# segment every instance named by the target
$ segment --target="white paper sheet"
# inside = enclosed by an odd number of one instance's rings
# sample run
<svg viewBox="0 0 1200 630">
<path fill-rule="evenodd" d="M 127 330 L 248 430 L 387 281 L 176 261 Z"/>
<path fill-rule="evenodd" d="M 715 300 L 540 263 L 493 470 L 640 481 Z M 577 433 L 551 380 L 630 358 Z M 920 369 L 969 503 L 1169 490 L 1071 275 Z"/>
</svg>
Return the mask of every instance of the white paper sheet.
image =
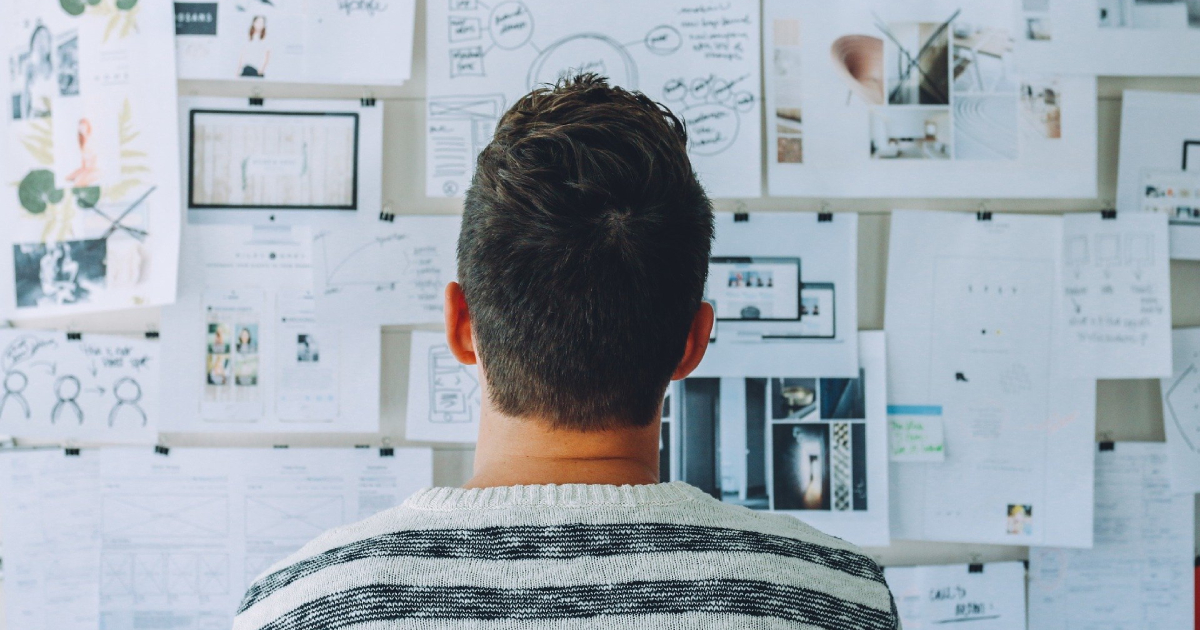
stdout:
<svg viewBox="0 0 1200 630">
<path fill-rule="evenodd" d="M 1027 67 L 1059 72 L 1099 75 L 1157 76 L 1197 76 L 1200 72 L 1195 61 L 1200 54 L 1200 6 L 1189 0 L 1022 0 L 1018 27 L 1021 32 L 1018 49 L 1021 62 Z"/>
<path fill-rule="evenodd" d="M 736 221 L 734 214 L 718 213 L 705 299 L 713 303 L 718 318 L 706 356 L 693 374 L 698 377 L 785 376 L 803 374 L 854 377 L 859 369 L 857 343 L 857 214 L 837 213 L 829 222 L 821 222 L 817 213 L 753 213 L 744 221 Z"/>
<path fill-rule="evenodd" d="M 764 4 L 764 46 L 768 181 L 770 195 L 833 197 L 1093 197 L 1096 192 L 1096 78 L 1017 72 L 1013 49 L 1014 3 L 983 0 L 767 0 Z"/>
<path fill-rule="evenodd" d="M 265 99 L 261 105 L 250 105 L 246 99 L 203 97 L 181 98 L 178 118 L 185 189 L 182 200 L 190 223 L 269 223 L 343 227 L 365 218 L 376 219 L 380 213 L 383 129 L 382 101 L 372 107 L 348 100 Z"/>
<path fill-rule="evenodd" d="M 409 379 L 406 438 L 415 441 L 446 442 L 475 442 L 478 434 L 480 406 L 483 394 L 476 366 L 463 365 L 451 354 L 447 344 L 445 333 L 438 332 L 413 331 L 409 367 Z"/>
<path fill-rule="evenodd" d="M 556 81 L 562 73 L 595 72 L 624 88 L 639 90 L 671 108 L 688 126 L 690 156 L 701 182 L 713 197 L 757 197 L 761 195 L 759 5 L 754 0 L 732 0 L 720 3 L 677 1 L 645 3 L 634 0 L 612 0 L 602 3 L 566 3 L 553 0 L 511 0 L 489 3 L 433 1 L 426 6 L 427 64 L 426 192 L 428 196 L 462 196 L 471 180 L 476 155 L 486 146 L 501 114 L 532 88 Z"/>
<path fill-rule="evenodd" d="M 84 451 L 78 456 L 66 457 L 61 449 L 4 453 L 0 458 L 0 518 L 3 524 L 4 580 L 4 614 L 7 628 L 26 630 L 93 630 L 99 627 L 99 592 L 97 586 L 100 560 L 101 488 L 99 451 Z"/>
<path fill-rule="evenodd" d="M 1026 609 L 1025 590 L 1025 568 L 1022 562 L 1000 562 L 981 565 L 982 571 L 971 572 L 969 565 L 945 565 L 906 567 L 888 567 L 884 569 L 884 576 L 893 594 L 903 627 L 907 630 L 916 630 L 945 627 L 944 624 L 966 624 L 973 630 L 1012 630 L 1025 628 Z"/>
<path fill-rule="evenodd" d="M 892 535 L 901 539 L 1029 545 L 1090 546 L 1095 405 L 1095 380 L 1056 377 L 1054 345 L 1058 280 L 1061 266 L 1062 218 L 995 214 L 989 222 L 964 213 L 897 211 L 892 216 L 886 307 L 889 405 L 942 407 L 945 438 L 944 464 L 891 464 Z"/>
<path fill-rule="evenodd" d="M 404 216 L 385 221 L 362 213 L 353 224 L 318 230 L 314 238 L 314 284 L 320 321 L 341 323 L 346 326 L 396 325 L 443 322 L 444 287 L 457 278 L 456 250 L 461 216 Z"/>
<path fill-rule="evenodd" d="M 340 326 L 318 322 L 312 289 L 311 230 L 303 227 L 208 226 L 186 225 L 179 301 L 162 311 L 163 379 L 172 406 L 161 422 L 162 430 L 206 432 L 373 432 L 378 430 L 381 339 L 378 327 Z"/>
<path fill-rule="evenodd" d="M 1200 493 L 1200 328 L 1178 329 L 1173 334 L 1174 360 L 1174 370 L 1171 378 L 1161 380 L 1166 440 L 1173 474 L 1171 483 L 1179 492 Z"/>
<path fill-rule="evenodd" d="M 1146 211 L 1166 214 L 1170 222 L 1170 250 L 1172 258 L 1200 260 L 1200 95 L 1160 93 L 1128 90 L 1124 92 L 1121 123 L 1117 208 L 1122 212 Z"/>
<path fill-rule="evenodd" d="M 402 85 L 411 75 L 415 10 L 415 0 L 358 0 L 283 2 L 264 0 L 213 0 L 206 2 L 175 2 L 175 31 L 180 79 L 238 80 L 251 82 L 332 83 L 363 85 Z"/>
<path fill-rule="evenodd" d="M 1065 214 L 1061 304 L 1059 325 L 1062 345 L 1060 367 L 1065 375 L 1091 377 L 1102 379 L 1163 377 L 1168 374 L 1171 363 L 1171 309 L 1168 229 L 1166 217 L 1157 214 L 1121 213 L 1107 220 L 1097 213 Z"/>
<path fill-rule="evenodd" d="M 858 332 L 862 371 L 854 378 L 816 376 L 822 372 L 794 373 L 812 375 L 769 378 L 688 378 L 679 385 L 677 411 L 669 426 L 678 435 L 665 441 L 673 448 L 667 466 L 680 478 L 722 500 L 754 509 L 767 509 L 788 513 L 823 531 L 861 545 L 885 546 L 889 543 L 888 512 L 886 386 L 883 332 Z"/>
<path fill-rule="evenodd" d="M 1029 630 L 1053 630 L 1080 628 L 1193 628 L 1194 495 L 1179 493 L 1170 483 L 1166 446 L 1160 443 L 1125 443 L 1117 443 L 1112 451 L 1100 451 L 1096 457 L 1095 547 L 1089 550 L 1043 548 L 1030 550 Z"/>
<path fill-rule="evenodd" d="M 0 4 L 4 17 L 0 35 L 8 70 L 0 72 L 0 91 L 8 103 L 0 123 L 0 186 L 4 201 L 0 214 L 0 318 L 43 317 L 166 304 L 174 300 L 179 238 L 177 139 L 173 110 L 176 92 L 171 6 L 166 2 L 63 1 L 37 2 L 8 0 Z"/>
<path fill-rule="evenodd" d="M 0 371 L 4 379 L 0 391 L 0 431 L 17 437 L 112 442 L 154 443 L 160 414 L 159 399 L 159 342 L 137 337 L 91 334 L 81 334 L 79 339 L 71 339 L 65 332 L 48 332 L 19 329 L 2 329 L 0 333 Z"/>
</svg>

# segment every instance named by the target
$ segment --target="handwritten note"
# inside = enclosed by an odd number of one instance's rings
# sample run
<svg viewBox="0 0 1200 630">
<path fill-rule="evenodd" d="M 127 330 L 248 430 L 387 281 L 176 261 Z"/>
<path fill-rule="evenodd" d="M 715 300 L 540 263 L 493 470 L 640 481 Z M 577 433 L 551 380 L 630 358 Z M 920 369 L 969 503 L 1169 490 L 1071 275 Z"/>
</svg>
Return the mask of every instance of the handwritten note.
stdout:
<svg viewBox="0 0 1200 630">
<path fill-rule="evenodd" d="M 895 462 L 941 462 L 945 460 L 944 430 L 941 406 L 912 406 L 898 405 L 888 407 L 889 444 L 889 460 Z"/>
<path fill-rule="evenodd" d="M 1095 378 L 1151 378 L 1168 376 L 1171 371 L 1171 323 L 1168 232 L 1167 218 L 1162 215 L 1146 213 L 1123 213 L 1105 218 L 1095 213 L 1067 215 L 1064 219 L 1064 241 L 1060 311 L 1061 370 L 1065 375 Z"/>
<path fill-rule="evenodd" d="M 904 567 L 890 567 L 885 570 L 885 578 L 894 595 L 898 611 L 904 628 L 923 628 L 967 622 L 972 630 L 1005 630 L 1016 627 L 1023 628 L 1025 620 L 1025 569 L 1020 561 L 968 566 L 959 565 Z"/>
</svg>

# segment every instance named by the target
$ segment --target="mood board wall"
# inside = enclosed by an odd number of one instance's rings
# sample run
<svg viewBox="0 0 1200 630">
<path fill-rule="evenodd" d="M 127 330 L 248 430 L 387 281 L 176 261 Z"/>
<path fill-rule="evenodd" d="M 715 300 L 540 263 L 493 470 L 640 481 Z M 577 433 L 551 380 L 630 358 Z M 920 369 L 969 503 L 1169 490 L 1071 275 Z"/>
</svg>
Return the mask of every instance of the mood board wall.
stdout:
<svg viewBox="0 0 1200 630">
<path fill-rule="evenodd" d="M 859 232 L 858 324 L 861 330 L 883 329 L 890 210 L 899 208 L 962 211 L 991 210 L 999 212 L 1052 213 L 1095 211 L 1109 206 L 1115 198 L 1122 90 L 1135 89 L 1200 93 L 1200 79 L 1101 78 L 1099 85 L 1099 190 L 1096 198 L 1043 200 L 915 199 L 842 199 L 828 202 L 819 198 L 764 198 L 718 201 L 717 210 L 753 213 L 763 211 L 806 211 L 855 212 L 860 215 Z M 460 211 L 460 200 L 425 197 L 425 70 L 424 3 L 418 3 L 412 78 L 401 88 L 378 90 L 369 94 L 349 86 L 264 84 L 252 91 L 245 83 L 182 81 L 179 95 L 191 95 L 278 98 L 357 98 L 369 95 L 379 100 L 384 112 L 383 197 L 387 210 L 397 214 L 453 214 Z M 293 447 L 334 447 L 384 441 L 394 446 L 404 445 L 410 340 L 412 327 L 385 327 L 383 334 L 380 436 L 353 434 L 268 434 L 242 435 L 165 433 L 162 440 L 167 446 L 244 447 L 286 444 Z M 1164 433 L 1158 381 L 1101 381 L 1098 392 L 1097 439 L 1122 441 L 1163 441 Z M 1026 558 L 1027 548 L 965 544 L 924 543 L 895 541 L 890 548 L 869 550 L 884 565 L 985 562 Z M 158 327 L 156 308 L 91 316 L 28 321 L 21 326 L 92 332 L 139 332 Z M 1173 326 L 1200 326 L 1200 262 L 1171 261 Z M 455 486 L 470 477 L 472 453 L 470 445 L 441 445 L 434 450 L 434 483 Z"/>
</svg>

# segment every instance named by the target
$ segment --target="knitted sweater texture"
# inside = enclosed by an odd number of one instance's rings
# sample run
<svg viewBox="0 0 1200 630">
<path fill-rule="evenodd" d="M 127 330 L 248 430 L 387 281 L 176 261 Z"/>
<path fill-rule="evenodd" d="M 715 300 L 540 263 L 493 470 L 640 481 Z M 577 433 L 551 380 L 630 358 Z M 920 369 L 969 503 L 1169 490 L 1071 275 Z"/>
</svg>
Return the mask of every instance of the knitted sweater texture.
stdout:
<svg viewBox="0 0 1200 630">
<path fill-rule="evenodd" d="M 789 516 L 763 513 L 721 503 L 688 484 L 676 483 L 636 486 L 572 485 L 518 486 L 481 489 L 432 488 L 418 492 L 401 505 L 358 523 L 330 531 L 262 575 L 246 593 L 234 625 L 234 630 L 379 630 L 399 628 L 491 630 L 704 628 L 721 629 L 899 629 L 899 620 L 880 568 L 853 545 L 824 534 Z"/>
</svg>

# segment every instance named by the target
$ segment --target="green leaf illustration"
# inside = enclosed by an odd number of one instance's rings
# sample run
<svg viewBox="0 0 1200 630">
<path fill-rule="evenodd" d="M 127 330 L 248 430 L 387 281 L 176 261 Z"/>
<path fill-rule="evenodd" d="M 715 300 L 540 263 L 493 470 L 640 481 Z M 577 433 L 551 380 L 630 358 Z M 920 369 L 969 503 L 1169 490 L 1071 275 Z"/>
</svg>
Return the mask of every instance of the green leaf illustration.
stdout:
<svg viewBox="0 0 1200 630">
<path fill-rule="evenodd" d="M 101 194 L 101 190 L 99 186 L 90 186 L 92 187 L 77 188 L 71 189 L 74 196 L 79 207 L 84 208 L 94 208 L 99 201 Z"/>
<path fill-rule="evenodd" d="M 116 0 L 116 7 L 121 10 L 127 11 L 133 9 L 137 4 L 138 0 Z"/>
<path fill-rule="evenodd" d="M 75 16 L 81 15 L 85 11 L 86 6 L 82 0 L 59 0 L 59 2 L 64 11 L 70 15 Z"/>
<path fill-rule="evenodd" d="M 54 176 L 51 171 L 44 169 L 30 171 L 21 182 L 18 188 L 18 195 L 22 207 L 32 214 L 40 214 L 45 212 L 48 204 L 57 203 L 63 199 L 63 190 L 54 188 Z"/>
</svg>

